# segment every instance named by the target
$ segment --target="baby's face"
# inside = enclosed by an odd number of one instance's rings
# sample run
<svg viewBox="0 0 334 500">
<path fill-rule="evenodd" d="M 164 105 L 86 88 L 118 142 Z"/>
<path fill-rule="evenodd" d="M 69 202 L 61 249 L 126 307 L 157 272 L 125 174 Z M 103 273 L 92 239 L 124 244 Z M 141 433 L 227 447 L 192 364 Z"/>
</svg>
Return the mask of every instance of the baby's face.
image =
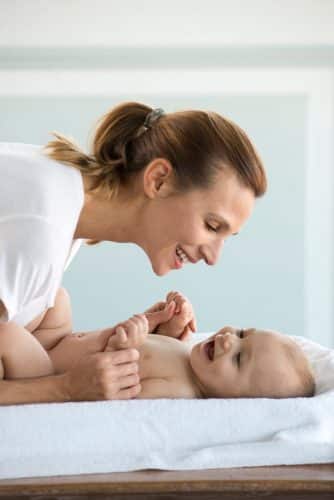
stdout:
<svg viewBox="0 0 334 500">
<path fill-rule="evenodd" d="M 233 327 L 224 327 L 208 339 L 194 346 L 190 354 L 190 363 L 195 374 L 200 388 L 207 397 L 268 397 L 275 396 L 283 384 L 292 384 L 296 376 L 290 364 L 283 344 L 293 341 L 277 333 L 253 329 L 239 330 Z"/>
</svg>

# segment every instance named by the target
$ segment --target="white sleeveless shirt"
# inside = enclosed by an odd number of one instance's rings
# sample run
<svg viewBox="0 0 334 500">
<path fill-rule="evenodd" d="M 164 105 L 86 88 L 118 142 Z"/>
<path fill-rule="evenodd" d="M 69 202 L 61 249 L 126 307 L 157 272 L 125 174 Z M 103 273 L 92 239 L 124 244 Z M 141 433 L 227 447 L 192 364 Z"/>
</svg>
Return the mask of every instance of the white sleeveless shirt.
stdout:
<svg viewBox="0 0 334 500">
<path fill-rule="evenodd" d="M 6 313 L 1 317 L 0 321 L 13 321 L 24 326 L 48 308 L 54 305 L 55 296 L 60 285 L 64 271 L 79 248 L 82 240 L 72 240 L 84 200 L 84 191 L 81 173 L 76 169 L 54 161 L 44 155 L 40 146 L 12 143 L 0 143 L 0 299 L 6 307 Z"/>
</svg>

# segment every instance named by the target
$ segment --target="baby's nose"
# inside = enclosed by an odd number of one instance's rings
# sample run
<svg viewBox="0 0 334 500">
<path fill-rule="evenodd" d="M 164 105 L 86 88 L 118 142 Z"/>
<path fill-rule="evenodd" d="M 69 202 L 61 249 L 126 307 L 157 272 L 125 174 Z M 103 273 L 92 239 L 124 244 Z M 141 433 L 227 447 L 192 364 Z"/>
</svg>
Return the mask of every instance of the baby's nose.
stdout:
<svg viewBox="0 0 334 500">
<path fill-rule="evenodd" d="M 224 352 L 228 352 L 231 348 L 233 343 L 233 334 L 230 332 L 224 332 L 226 333 L 222 334 L 219 335 L 221 344 L 223 348 Z"/>
</svg>

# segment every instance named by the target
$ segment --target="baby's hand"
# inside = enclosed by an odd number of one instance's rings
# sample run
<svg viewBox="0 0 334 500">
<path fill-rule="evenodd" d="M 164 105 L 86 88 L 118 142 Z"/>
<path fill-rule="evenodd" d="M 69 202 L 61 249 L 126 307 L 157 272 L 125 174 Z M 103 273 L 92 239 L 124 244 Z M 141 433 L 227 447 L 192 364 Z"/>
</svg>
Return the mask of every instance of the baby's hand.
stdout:
<svg viewBox="0 0 334 500">
<path fill-rule="evenodd" d="M 155 332 L 159 324 L 165 323 L 172 318 L 176 307 L 176 303 L 172 301 L 168 304 L 166 302 L 162 301 L 155 304 L 145 311 L 144 313 L 148 321 L 149 329 L 149 333 Z"/>
<path fill-rule="evenodd" d="M 114 350 L 133 348 L 138 349 L 146 340 L 148 333 L 148 322 L 146 316 L 143 314 L 137 314 L 125 321 L 120 323 L 110 330 L 110 334 L 104 351 L 116 351 Z"/>
<path fill-rule="evenodd" d="M 184 340 L 188 340 L 192 333 L 196 331 L 196 320 L 192 306 L 188 299 L 179 292 L 170 292 L 167 296 L 166 300 L 167 306 L 173 302 L 175 303 L 174 315 L 167 321 L 163 323 L 160 323 L 156 330 L 156 333 L 176 338 L 182 341 Z"/>
</svg>

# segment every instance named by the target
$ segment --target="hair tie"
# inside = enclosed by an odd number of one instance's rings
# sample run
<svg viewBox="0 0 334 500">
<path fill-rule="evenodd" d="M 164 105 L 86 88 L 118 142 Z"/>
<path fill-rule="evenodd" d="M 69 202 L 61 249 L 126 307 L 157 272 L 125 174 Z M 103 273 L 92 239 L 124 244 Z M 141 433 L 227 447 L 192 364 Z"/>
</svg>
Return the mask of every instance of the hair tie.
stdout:
<svg viewBox="0 0 334 500">
<path fill-rule="evenodd" d="M 145 131 L 150 129 L 155 121 L 156 121 L 162 116 L 166 113 L 165 112 L 162 108 L 155 108 L 149 112 L 145 119 L 144 125 L 143 126 Z"/>
</svg>

